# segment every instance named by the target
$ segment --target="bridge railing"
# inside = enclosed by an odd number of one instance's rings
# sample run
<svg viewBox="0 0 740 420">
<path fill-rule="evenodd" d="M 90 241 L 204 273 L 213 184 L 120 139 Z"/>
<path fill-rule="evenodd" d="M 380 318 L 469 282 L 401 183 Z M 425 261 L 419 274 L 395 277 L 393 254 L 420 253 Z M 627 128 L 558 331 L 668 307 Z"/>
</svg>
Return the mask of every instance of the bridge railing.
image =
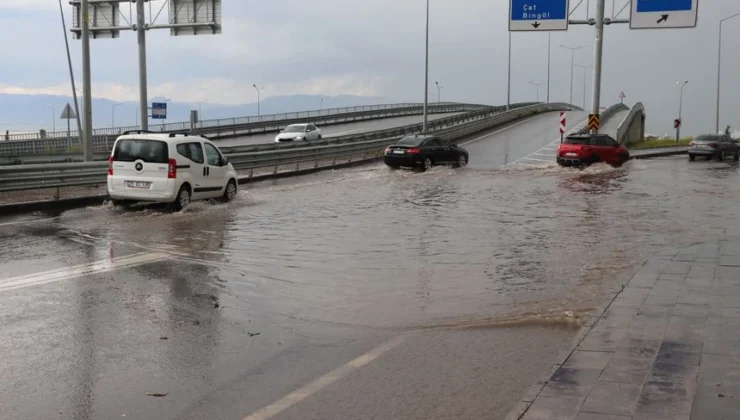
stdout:
<svg viewBox="0 0 740 420">
<path fill-rule="evenodd" d="M 409 126 L 378 132 L 371 136 L 367 135 L 348 137 L 335 143 L 269 150 L 244 151 L 238 149 L 224 150 L 224 154 L 239 173 L 241 178 L 265 177 L 272 176 L 281 172 L 292 172 L 306 169 L 305 164 L 309 162 L 312 169 L 333 167 L 343 160 L 346 162 L 378 159 L 386 146 L 407 135 L 420 133 L 424 128 L 419 124 Z M 18 191 L 98 185 L 106 185 L 107 162 L 88 162 L 86 163 L 62 163 L 6 166 L 0 167 L 0 192 Z M 429 128 L 431 133 L 455 141 L 471 134 L 531 115 L 551 111 L 577 109 L 567 104 L 553 103 L 521 106 L 507 111 L 502 107 L 475 116 L 470 115 L 465 119 L 447 119 L 431 122 Z"/>
</svg>

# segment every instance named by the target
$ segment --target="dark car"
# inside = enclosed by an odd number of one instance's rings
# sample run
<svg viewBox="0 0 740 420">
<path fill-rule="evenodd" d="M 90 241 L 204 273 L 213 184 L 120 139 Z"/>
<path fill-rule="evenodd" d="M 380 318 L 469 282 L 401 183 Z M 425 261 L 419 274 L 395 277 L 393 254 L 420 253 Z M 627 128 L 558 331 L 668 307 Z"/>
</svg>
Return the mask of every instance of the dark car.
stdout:
<svg viewBox="0 0 740 420">
<path fill-rule="evenodd" d="M 464 166 L 468 163 L 469 155 L 466 150 L 448 141 L 438 137 L 423 135 L 407 136 L 386 148 L 384 160 L 386 165 L 394 169 L 402 167 L 418 168 L 424 170 L 426 170 L 436 165 L 452 165 L 458 167 Z"/>
<path fill-rule="evenodd" d="M 689 159 L 693 161 L 698 156 L 706 157 L 710 159 L 715 158 L 721 161 L 730 156 L 736 161 L 740 160 L 740 146 L 736 140 L 732 139 L 729 135 L 723 134 L 713 134 L 709 135 L 701 135 L 695 138 L 689 145 L 688 151 Z"/>
<path fill-rule="evenodd" d="M 558 149 L 557 156 L 557 163 L 562 166 L 587 166 L 594 163 L 600 162 L 604 162 L 614 166 L 619 166 L 629 160 L 630 156 L 629 151 L 609 135 L 601 134 L 579 134 L 566 137 Z"/>
</svg>

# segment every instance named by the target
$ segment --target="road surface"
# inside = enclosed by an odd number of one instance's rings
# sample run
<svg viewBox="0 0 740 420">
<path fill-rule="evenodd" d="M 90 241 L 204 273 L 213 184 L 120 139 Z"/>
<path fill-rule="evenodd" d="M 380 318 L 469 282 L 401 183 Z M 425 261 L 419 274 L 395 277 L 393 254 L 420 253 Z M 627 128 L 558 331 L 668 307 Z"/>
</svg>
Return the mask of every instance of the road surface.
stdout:
<svg viewBox="0 0 740 420">
<path fill-rule="evenodd" d="M 563 349 L 567 349 L 584 319 L 614 294 L 642 260 L 665 246 L 712 239 L 740 221 L 736 208 L 737 163 L 687 162 L 685 158 L 630 162 L 618 170 L 599 164 L 582 171 L 543 165 L 539 168 L 503 166 L 508 162 L 553 139 L 548 124 L 558 118 L 550 114 L 468 144 L 472 165 L 460 170 L 436 168 L 426 173 L 391 171 L 380 164 L 252 185 L 229 205 L 195 204 L 185 212 L 172 214 L 158 209 L 120 210 L 102 206 L 51 214 L 39 214 L 0 219 L 0 355 L 0 418 L 47 419 L 149 418 L 166 419 L 406 419 L 502 418 Z"/>
</svg>

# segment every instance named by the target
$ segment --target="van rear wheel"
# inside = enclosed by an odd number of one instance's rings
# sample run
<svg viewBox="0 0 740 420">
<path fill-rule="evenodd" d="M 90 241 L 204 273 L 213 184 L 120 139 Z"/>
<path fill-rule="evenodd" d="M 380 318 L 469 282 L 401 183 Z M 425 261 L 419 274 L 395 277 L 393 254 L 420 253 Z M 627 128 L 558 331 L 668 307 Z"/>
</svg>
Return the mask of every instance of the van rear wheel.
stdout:
<svg viewBox="0 0 740 420">
<path fill-rule="evenodd" d="M 189 205 L 191 201 L 191 196 L 190 189 L 187 185 L 183 185 L 180 189 L 177 196 L 176 200 L 173 202 L 172 206 L 175 211 L 181 211 Z"/>
</svg>

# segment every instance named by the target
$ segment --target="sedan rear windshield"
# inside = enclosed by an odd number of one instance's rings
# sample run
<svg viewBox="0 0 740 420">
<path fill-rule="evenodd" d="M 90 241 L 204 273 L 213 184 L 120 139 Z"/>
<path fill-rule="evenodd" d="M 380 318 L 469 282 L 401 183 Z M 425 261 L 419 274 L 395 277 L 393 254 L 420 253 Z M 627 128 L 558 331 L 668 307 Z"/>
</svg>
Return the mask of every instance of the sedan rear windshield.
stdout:
<svg viewBox="0 0 740 420">
<path fill-rule="evenodd" d="M 113 157 L 114 161 L 129 162 L 133 162 L 139 160 L 149 163 L 168 163 L 168 148 L 165 142 L 153 140 L 129 139 L 124 139 L 117 142 Z"/>
<path fill-rule="evenodd" d="M 411 146 L 417 146 L 421 144 L 427 138 L 421 137 L 422 138 L 416 137 L 406 137 L 397 142 L 396 145 Z"/>
<path fill-rule="evenodd" d="M 696 137 L 695 141 L 700 142 L 716 142 L 723 141 L 724 137 L 725 136 L 717 135 L 701 135 L 697 137 Z"/>
</svg>

